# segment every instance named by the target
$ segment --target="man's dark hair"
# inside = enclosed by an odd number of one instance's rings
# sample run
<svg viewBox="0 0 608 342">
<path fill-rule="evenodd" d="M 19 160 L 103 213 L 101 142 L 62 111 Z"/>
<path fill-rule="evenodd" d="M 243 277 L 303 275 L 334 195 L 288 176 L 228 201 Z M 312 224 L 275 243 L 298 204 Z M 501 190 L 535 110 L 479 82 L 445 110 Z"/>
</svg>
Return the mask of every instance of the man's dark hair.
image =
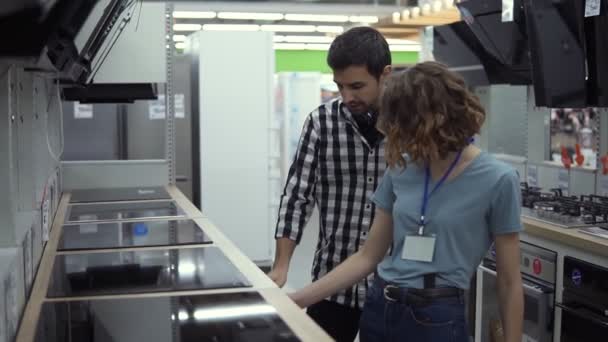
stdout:
<svg viewBox="0 0 608 342">
<path fill-rule="evenodd" d="M 366 66 L 369 73 L 377 78 L 381 76 L 386 66 L 391 65 L 391 56 L 388 44 L 380 32 L 370 27 L 354 27 L 335 38 L 329 50 L 327 61 L 328 65 L 334 70 L 343 70 L 351 66 Z"/>
</svg>

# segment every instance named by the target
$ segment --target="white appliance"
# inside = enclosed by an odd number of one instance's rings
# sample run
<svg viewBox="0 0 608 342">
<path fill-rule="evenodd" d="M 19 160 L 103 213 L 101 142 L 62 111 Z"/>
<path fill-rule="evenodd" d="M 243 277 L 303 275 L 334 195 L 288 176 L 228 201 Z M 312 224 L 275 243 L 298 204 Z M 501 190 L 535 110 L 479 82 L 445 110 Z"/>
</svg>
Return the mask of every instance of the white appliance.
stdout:
<svg viewBox="0 0 608 342">
<path fill-rule="evenodd" d="M 274 241 L 274 223 L 269 214 L 269 193 L 270 113 L 273 113 L 273 90 L 274 64 L 273 34 L 268 32 L 201 31 L 189 36 L 185 52 L 193 58 L 193 117 L 198 113 L 199 123 L 200 186 L 200 201 L 203 214 L 209 217 L 236 246 L 255 262 L 263 263 L 271 260 Z"/>
</svg>

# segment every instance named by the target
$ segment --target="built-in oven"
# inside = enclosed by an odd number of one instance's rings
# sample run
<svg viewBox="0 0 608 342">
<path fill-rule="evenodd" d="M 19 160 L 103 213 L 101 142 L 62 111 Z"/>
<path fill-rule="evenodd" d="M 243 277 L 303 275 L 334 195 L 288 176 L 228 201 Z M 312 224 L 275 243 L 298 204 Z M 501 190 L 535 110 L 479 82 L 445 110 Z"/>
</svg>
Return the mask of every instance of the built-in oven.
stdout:
<svg viewBox="0 0 608 342">
<path fill-rule="evenodd" d="M 608 341 L 608 269 L 603 267 L 570 257 L 564 257 L 563 294 L 562 301 L 556 305 L 561 312 L 561 342 L 591 342 Z"/>
<path fill-rule="evenodd" d="M 557 253 L 521 241 L 521 271 L 523 280 L 524 300 L 524 336 L 522 342 L 553 342 L 555 295 L 556 265 Z M 475 342 L 495 342 L 502 341 L 503 331 L 499 306 L 495 251 L 494 245 L 478 269 L 476 327 Z"/>
</svg>

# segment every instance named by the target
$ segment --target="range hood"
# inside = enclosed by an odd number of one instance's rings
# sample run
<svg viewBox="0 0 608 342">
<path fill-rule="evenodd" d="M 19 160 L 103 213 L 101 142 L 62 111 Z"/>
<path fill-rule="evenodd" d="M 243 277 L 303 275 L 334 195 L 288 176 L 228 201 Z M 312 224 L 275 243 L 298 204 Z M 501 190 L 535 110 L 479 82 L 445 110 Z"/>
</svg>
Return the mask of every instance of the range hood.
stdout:
<svg viewBox="0 0 608 342">
<path fill-rule="evenodd" d="M 462 15 L 463 21 L 435 28 L 434 53 L 436 58 L 464 76 L 470 86 L 475 86 L 491 84 L 502 84 L 525 85 L 532 83 L 531 74 L 531 67 L 524 15 L 520 0 L 515 0 L 514 20 L 510 22 L 502 22 L 502 0 L 469 0 L 460 2 L 457 5 Z"/>
<path fill-rule="evenodd" d="M 64 90 L 64 98 L 74 101 L 93 103 L 118 103 L 131 102 L 141 99 L 156 99 L 156 84 L 126 83 L 115 84 L 111 83 L 95 84 L 95 77 L 126 27 L 133 24 L 133 14 L 143 6 L 142 1 L 128 0 L 2 0 L 0 6 L 0 35 L 5 43 L 0 45 L 0 57 L 8 57 L 25 61 L 26 69 L 45 71 L 56 75 Z"/>
</svg>

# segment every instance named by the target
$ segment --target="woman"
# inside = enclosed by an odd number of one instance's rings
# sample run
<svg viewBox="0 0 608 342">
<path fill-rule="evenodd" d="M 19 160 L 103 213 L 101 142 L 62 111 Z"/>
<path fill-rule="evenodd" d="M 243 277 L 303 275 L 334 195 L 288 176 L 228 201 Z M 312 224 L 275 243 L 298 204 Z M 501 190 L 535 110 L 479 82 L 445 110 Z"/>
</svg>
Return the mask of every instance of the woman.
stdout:
<svg viewBox="0 0 608 342">
<path fill-rule="evenodd" d="M 515 170 L 469 144 L 484 122 L 485 113 L 477 98 L 467 89 L 462 78 L 439 63 L 426 61 L 391 77 L 382 97 L 379 127 L 387 136 L 387 160 L 390 167 L 372 199 L 376 206 L 376 212 L 370 235 L 363 248 L 326 276 L 291 296 L 300 306 L 307 307 L 356 282 L 377 269 L 376 281 L 368 293 L 361 320 L 360 341 L 412 341 L 419 342 L 468 341 L 463 293 L 492 242 L 496 245 L 499 301 L 506 342 L 520 342 L 522 337 L 523 293 L 519 264 L 520 198 L 519 181 Z"/>
</svg>

